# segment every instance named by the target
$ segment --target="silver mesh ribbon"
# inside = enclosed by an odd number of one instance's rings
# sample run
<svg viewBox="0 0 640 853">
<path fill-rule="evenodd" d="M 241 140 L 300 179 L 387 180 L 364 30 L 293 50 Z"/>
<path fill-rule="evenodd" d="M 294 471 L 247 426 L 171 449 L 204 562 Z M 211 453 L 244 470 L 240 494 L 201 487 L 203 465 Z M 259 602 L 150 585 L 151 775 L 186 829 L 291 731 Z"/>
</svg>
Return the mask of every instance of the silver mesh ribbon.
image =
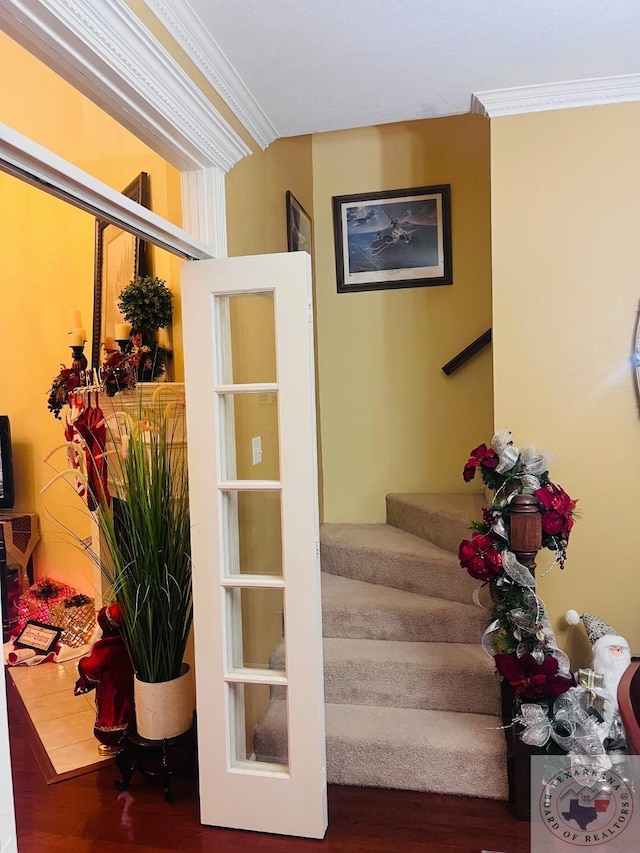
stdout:
<svg viewBox="0 0 640 853">
<path fill-rule="evenodd" d="M 511 442 L 511 432 L 507 430 L 500 430 L 492 437 L 491 446 L 498 456 L 499 462 L 495 469 L 497 473 L 503 474 L 512 469 L 519 458 L 519 449 Z"/>
<path fill-rule="evenodd" d="M 558 697 L 554 703 L 550 718 L 543 706 L 533 703 L 522 704 L 516 721 L 522 724 L 524 729 L 520 736 L 524 743 L 537 747 L 543 747 L 551 738 L 564 750 L 571 755 L 592 757 L 605 755 L 602 724 L 598 723 L 595 718 L 587 713 L 581 702 L 581 696 L 585 692 L 584 688 L 574 687 Z"/>
<path fill-rule="evenodd" d="M 530 493 L 532 494 L 536 491 L 541 488 L 541 484 L 539 479 L 535 476 L 531 474 L 524 474 L 520 477 L 524 493 Z"/>
<path fill-rule="evenodd" d="M 570 661 L 567 655 L 558 648 L 551 624 L 546 614 L 541 600 L 531 588 L 524 588 L 524 603 L 528 611 L 518 608 L 508 612 L 507 617 L 519 632 L 524 632 L 536 637 L 537 643 L 532 650 L 528 648 L 525 643 L 520 643 L 516 650 L 516 656 L 521 657 L 525 654 L 529 653 L 533 656 L 537 663 L 541 664 L 549 652 L 558 660 L 558 673 L 564 677 L 570 678 Z M 495 619 L 488 625 L 483 634 L 481 642 L 486 653 L 492 657 L 500 651 L 496 644 L 494 635 L 501 628 L 500 619 Z M 521 639 L 521 635 L 515 639 Z"/>
<path fill-rule="evenodd" d="M 524 730 L 520 736 L 522 741 L 530 746 L 541 747 L 546 745 L 551 735 L 551 721 L 542 705 L 525 703 L 521 705 L 520 714 L 515 720 L 524 726 Z"/>
<path fill-rule="evenodd" d="M 495 469 L 497 473 L 503 474 L 511 470 L 518 460 L 520 454 L 518 449 L 515 445 L 509 444 L 501 450 L 497 451 L 499 460 L 499 462 Z"/>
<path fill-rule="evenodd" d="M 535 446 L 529 446 L 522 449 L 521 453 L 522 471 L 526 474 L 537 476 L 543 473 L 547 470 L 547 461 L 544 454 L 539 451 Z"/>
<path fill-rule="evenodd" d="M 500 620 L 496 619 L 488 625 L 483 634 L 481 641 L 483 647 L 485 651 L 490 657 L 494 657 L 499 651 L 495 643 L 494 634 L 500 627 Z"/>
<path fill-rule="evenodd" d="M 567 753 L 579 755 L 592 756 L 602 755 L 605 751 L 603 745 L 604 735 L 602 724 L 597 722 L 595 717 L 588 714 L 581 703 L 581 695 L 586 692 L 584 688 L 574 687 L 557 698 L 553 707 L 553 720 L 551 736 Z"/>
<path fill-rule="evenodd" d="M 536 615 L 536 619 L 544 635 L 544 645 L 558 661 L 558 673 L 563 676 L 568 678 L 571 674 L 570 669 L 570 659 L 557 645 L 555 635 L 550 622 L 546 614 L 542 600 L 536 594 L 533 590 L 526 590 L 524 598 L 525 603 L 530 610 L 535 609 Z"/>
<path fill-rule="evenodd" d="M 505 572 L 517 583 L 522 586 L 530 588 L 535 588 L 536 583 L 534 578 L 529 569 L 520 563 L 513 552 L 506 550 L 502 552 L 502 564 Z"/>
<path fill-rule="evenodd" d="M 522 633 L 524 633 L 535 636 L 540 643 L 545 643 L 548 637 L 553 638 L 553 632 L 547 619 L 543 616 L 542 620 L 535 618 L 530 612 L 517 608 L 507 612 L 507 617 L 509 621 L 515 628 L 514 635 L 516 639 L 522 639 Z"/>
<path fill-rule="evenodd" d="M 508 542 L 508 535 L 503 517 L 499 516 L 495 521 L 491 528 L 491 531 L 501 538 Z"/>
</svg>

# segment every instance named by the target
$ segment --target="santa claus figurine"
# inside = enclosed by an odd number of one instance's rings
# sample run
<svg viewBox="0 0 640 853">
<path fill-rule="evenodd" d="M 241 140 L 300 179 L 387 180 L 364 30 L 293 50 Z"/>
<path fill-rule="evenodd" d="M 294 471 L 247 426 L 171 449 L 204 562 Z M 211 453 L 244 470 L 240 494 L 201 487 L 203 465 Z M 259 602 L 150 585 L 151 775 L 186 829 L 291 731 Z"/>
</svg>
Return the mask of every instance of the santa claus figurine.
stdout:
<svg viewBox="0 0 640 853">
<path fill-rule="evenodd" d="M 631 663 L 631 654 L 628 642 L 604 621 L 588 613 L 579 614 L 574 610 L 568 610 L 565 617 L 569 625 L 576 625 L 581 619 L 593 648 L 593 671 L 603 677 L 602 683 L 604 703 L 603 712 L 604 721 L 602 728 L 606 749 L 619 747 L 625 741 L 618 709 L 618 687 L 623 674 Z M 595 693 L 601 692 L 595 689 Z"/>
<path fill-rule="evenodd" d="M 99 750 L 102 754 L 112 754 L 120 749 L 128 728 L 134 721 L 134 673 L 129 654 L 121 632 L 122 616 L 120 605 L 114 604 L 100 610 L 96 616 L 101 633 L 95 641 L 89 654 L 81 658 L 78 664 L 79 675 L 73 694 L 80 695 L 96 689 L 96 718 L 93 732 L 100 743 Z"/>
</svg>

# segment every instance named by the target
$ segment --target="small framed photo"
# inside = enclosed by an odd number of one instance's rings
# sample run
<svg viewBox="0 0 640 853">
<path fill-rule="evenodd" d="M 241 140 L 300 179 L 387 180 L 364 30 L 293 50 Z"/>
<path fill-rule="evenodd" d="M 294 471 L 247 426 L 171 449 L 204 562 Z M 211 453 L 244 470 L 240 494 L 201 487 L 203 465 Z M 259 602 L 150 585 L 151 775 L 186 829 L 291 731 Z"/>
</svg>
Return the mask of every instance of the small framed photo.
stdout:
<svg viewBox="0 0 640 853">
<path fill-rule="evenodd" d="M 19 648 L 27 648 L 32 649 L 39 654 L 46 655 L 52 650 L 60 638 L 62 631 L 58 627 L 33 620 L 29 620 L 14 641 L 14 645 Z"/>
<path fill-rule="evenodd" d="M 298 251 L 307 251 L 311 256 L 312 252 L 312 220 L 300 203 L 290 191 L 286 191 L 287 240 L 287 249 L 289 252 Z"/>
<path fill-rule="evenodd" d="M 358 291 L 452 284 L 450 184 L 370 193 L 333 197 L 334 234 L 336 257 L 337 289 L 339 293 Z"/>
</svg>

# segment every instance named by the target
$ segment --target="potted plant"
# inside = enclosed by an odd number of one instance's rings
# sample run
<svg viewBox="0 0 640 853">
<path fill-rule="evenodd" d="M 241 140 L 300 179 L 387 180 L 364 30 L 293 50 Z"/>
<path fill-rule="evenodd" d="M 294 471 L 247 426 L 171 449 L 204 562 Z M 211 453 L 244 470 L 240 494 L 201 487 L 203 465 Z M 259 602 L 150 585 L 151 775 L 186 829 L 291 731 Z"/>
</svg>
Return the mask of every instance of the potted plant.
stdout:
<svg viewBox="0 0 640 853">
<path fill-rule="evenodd" d="M 121 292 L 118 302 L 120 312 L 132 328 L 130 342 L 128 349 L 137 361 L 137 381 L 149 381 L 157 378 L 165 372 L 170 351 L 157 343 L 157 330 L 164 328 L 171 322 L 173 295 L 163 279 L 144 275 L 131 280 Z"/>
<path fill-rule="evenodd" d="M 115 450 L 109 454 L 110 473 L 119 486 L 111 509 L 104 500 L 99 503 L 95 516 L 107 558 L 98 563 L 123 611 L 123 633 L 135 671 L 136 718 L 139 734 L 152 740 L 176 736 L 191 727 L 193 708 L 193 687 L 184 656 L 192 622 L 192 598 L 189 505 L 186 448 L 175 412 L 175 403 L 160 410 L 158 404 L 137 421 L 116 418 L 112 434 Z M 148 701 L 165 703 L 160 707 L 148 707 Z M 178 694 L 184 695 L 184 704 L 180 708 Z"/>
<path fill-rule="evenodd" d="M 135 672 L 136 727 L 142 736 L 154 740 L 174 737 L 191 728 L 193 713 L 193 684 L 184 657 L 192 623 L 192 576 L 187 462 L 181 401 L 160 405 L 157 391 L 152 404 L 139 409 L 135 419 L 123 411 L 106 418 L 107 445 L 103 454 L 107 459 L 113 497 L 109 497 L 101 480 L 94 481 L 92 499 L 93 515 L 99 532 L 100 548 L 88 549 L 85 541 L 71 531 L 76 541 L 100 569 L 122 611 L 122 632 Z M 92 488 L 80 458 L 80 468 L 58 473 L 45 489 L 58 479 L 81 478 L 87 492 Z"/>
</svg>

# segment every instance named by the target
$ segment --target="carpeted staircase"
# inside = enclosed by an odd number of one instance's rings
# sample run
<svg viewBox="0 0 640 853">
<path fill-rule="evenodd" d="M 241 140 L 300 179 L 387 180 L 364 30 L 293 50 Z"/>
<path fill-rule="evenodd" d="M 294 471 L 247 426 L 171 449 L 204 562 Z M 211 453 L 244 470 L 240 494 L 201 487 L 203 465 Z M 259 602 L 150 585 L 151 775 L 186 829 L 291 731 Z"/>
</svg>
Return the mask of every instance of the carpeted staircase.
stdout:
<svg viewBox="0 0 640 853">
<path fill-rule="evenodd" d="M 500 694 L 491 659 L 483 651 L 479 642 L 489 615 L 471 602 L 476 583 L 460 567 L 455 553 L 461 539 L 467 537 L 469 519 L 481 517 L 482 496 L 387 495 L 387 524 L 324 524 L 321 531 L 323 622 L 328 782 L 416 790 L 505 799 L 507 795 L 505 741 L 499 716 Z M 269 703 L 257 726 L 254 738 L 256 756 L 285 756 L 285 713 L 283 688 L 273 688 Z M 284 652 L 280 646 L 273 652 L 271 666 L 282 668 Z"/>
</svg>

